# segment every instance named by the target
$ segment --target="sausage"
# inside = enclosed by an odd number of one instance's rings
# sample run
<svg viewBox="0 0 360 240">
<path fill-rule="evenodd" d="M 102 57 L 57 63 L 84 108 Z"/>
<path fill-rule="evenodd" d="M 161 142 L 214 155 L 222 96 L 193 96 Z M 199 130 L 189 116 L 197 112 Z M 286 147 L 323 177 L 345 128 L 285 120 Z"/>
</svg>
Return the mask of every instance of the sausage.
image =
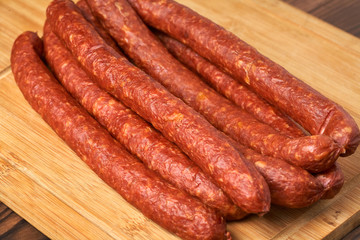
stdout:
<svg viewBox="0 0 360 240">
<path fill-rule="evenodd" d="M 315 202 L 321 197 L 323 189 L 322 186 L 314 177 L 304 170 L 299 168 L 293 167 L 285 162 L 280 160 L 264 157 L 249 150 L 244 152 L 246 152 L 248 157 L 258 168 L 268 183 L 272 197 L 272 201 L 280 205 L 291 207 L 302 207 L 307 206 Z M 143 58 L 145 57 L 139 55 L 142 53 L 147 53 L 147 51 L 138 47 L 134 44 L 129 46 L 121 42 L 131 43 L 131 38 L 119 40 L 120 36 L 127 36 L 125 35 L 135 36 L 132 32 L 123 34 L 123 33 L 112 32 L 111 29 L 119 28 L 134 29 L 133 32 L 137 32 L 144 34 L 145 30 L 142 28 L 137 28 L 132 25 L 121 25 L 121 22 L 134 22 L 130 17 L 130 13 L 126 10 L 126 5 L 122 4 L 119 1 L 114 3 L 121 10 L 121 14 L 125 15 L 127 18 L 120 21 L 120 18 L 113 21 L 113 25 L 104 24 L 118 41 L 128 55 L 132 56 L 137 55 Z M 163 59 L 165 63 L 170 63 L 172 58 L 168 58 L 165 52 L 160 48 L 156 48 L 156 43 L 140 39 L 141 43 L 140 45 L 145 47 L 150 46 L 155 53 L 159 53 L 163 52 L 164 57 L 153 57 L 148 61 L 161 67 L 161 69 L 167 69 L 167 71 L 176 72 L 177 69 L 170 64 L 170 67 L 156 59 Z M 110 11 L 109 2 L 112 1 L 108 1 L 105 7 L 94 1 L 89 1 L 90 5 L 93 9 L 95 13 L 100 13 L 100 19 L 113 19 L 109 16 L 113 16 L 117 13 Z M 127 49 L 138 49 L 139 51 L 133 54 Z M 193 86 L 194 84 L 186 82 L 186 87 Z M 150 66 L 149 69 L 155 69 L 154 66 Z M 182 80 L 178 83 L 185 85 Z M 151 52 L 148 54 L 153 56 L 155 54 Z M 204 89 L 203 85 L 197 89 Z M 101 10 L 102 6 L 107 12 Z M 134 62 L 139 61 L 136 58 Z M 140 64 L 146 65 L 140 61 Z M 190 76 L 189 79 L 195 79 Z M 244 146 L 241 150 L 245 150 Z M 279 170 L 275 168 L 279 166 Z M 176 84 L 175 82 L 172 86 Z M 253 156 L 252 158 L 248 156 Z"/>
<path fill-rule="evenodd" d="M 214 210 L 204 206 L 201 202 L 166 183 L 125 150 L 121 145 L 112 138 L 108 132 L 104 129 L 83 109 L 78 104 L 57 82 L 40 58 L 42 51 L 42 41 L 35 33 L 25 32 L 18 37 L 13 46 L 11 56 L 11 65 L 15 80 L 22 93 L 29 103 L 70 147 L 81 157 L 83 161 L 109 185 L 122 195 L 127 201 L 135 206 L 147 216 L 165 228 L 186 239 L 224 239 L 225 233 L 225 221 Z"/>
<path fill-rule="evenodd" d="M 259 53 L 256 49 L 247 44 L 232 33 L 228 31 L 190 9 L 172 0 L 127 0 L 147 24 L 164 32 L 192 48 L 196 52 L 216 65 L 235 79 L 248 86 L 266 100 L 288 115 L 313 135 L 321 134 L 328 135 L 341 145 L 342 149 L 341 154 L 345 156 L 354 153 L 360 142 L 360 134 L 358 126 L 352 117 L 340 106 L 327 98 L 291 74 L 282 67 Z"/>
<path fill-rule="evenodd" d="M 279 159 L 275 159 L 261 155 L 238 144 L 237 149 L 244 154 L 245 158 L 253 162 L 259 171 L 264 177 L 269 185 L 272 203 L 283 206 L 294 208 L 300 208 L 310 205 L 318 200 L 323 193 L 323 187 L 314 177 L 304 170 L 298 167 L 294 167 Z M 287 121 L 281 120 L 286 116 L 282 116 L 280 112 L 276 116 L 277 110 L 273 108 L 262 100 L 255 94 L 244 87 L 227 75 L 223 73 L 210 63 L 182 44 L 171 38 L 159 33 L 161 40 L 165 43 L 166 47 L 174 52 L 178 58 L 185 60 L 188 64 L 192 65 L 193 70 L 200 70 L 210 78 L 211 75 L 220 76 L 213 80 L 223 79 L 222 88 L 226 88 L 228 92 L 235 88 L 239 89 L 239 93 L 234 96 L 246 96 L 242 98 L 234 98 L 240 100 L 244 98 L 251 98 L 247 101 L 242 101 L 241 105 L 244 105 L 251 109 L 264 106 L 270 110 L 260 111 L 264 115 L 274 115 L 274 118 L 279 119 L 275 124 L 283 122 L 283 126 L 282 131 L 293 137 L 303 135 L 303 133 L 292 125 L 287 125 Z M 252 102 L 250 105 L 246 102 Z"/>
<path fill-rule="evenodd" d="M 344 183 L 344 176 L 342 171 L 336 162 L 330 169 L 323 172 L 318 173 L 313 176 L 307 171 L 296 166 L 293 166 L 280 159 L 274 159 L 274 158 L 262 155 L 242 145 L 235 142 L 231 142 L 244 156 L 248 160 L 255 164 L 257 169 L 264 177 L 269 186 L 272 204 L 292 208 L 301 208 L 309 206 L 321 199 L 330 199 L 339 193 Z"/>
<path fill-rule="evenodd" d="M 240 219 L 246 215 L 236 207 L 220 188 L 215 185 L 210 178 L 206 175 L 175 146 L 135 113 L 101 89 L 88 76 L 76 60 L 51 30 L 48 20 L 44 26 L 44 37 L 43 35 L 45 57 L 49 65 L 59 80 L 68 92 L 72 94 L 90 114 L 94 116 L 98 121 L 102 125 L 122 144 L 126 147 L 128 151 L 137 156 L 147 167 L 156 172 L 169 182 L 178 188 L 187 192 L 192 195 L 197 197 L 204 203 L 211 207 L 215 208 L 229 220 Z"/>
<path fill-rule="evenodd" d="M 131 57 L 133 61 L 155 79 L 162 83 L 169 91 L 199 112 L 211 123 L 237 141 L 256 150 L 262 154 L 284 159 L 294 164 L 313 172 L 321 172 L 331 167 L 338 156 L 340 148 L 330 137 L 320 135 L 314 136 L 307 136 L 292 139 L 280 134 L 271 127 L 256 120 L 249 114 L 229 101 L 203 82 L 193 73 L 176 60 L 141 21 L 128 3 L 124 0 L 111 0 L 107 1 L 95 0 L 86 0 L 94 14 L 101 22 L 127 55 Z"/>
<path fill-rule="evenodd" d="M 253 151 L 238 144 L 238 149 L 247 159 L 252 161 L 263 176 L 269 185 L 271 195 L 272 203 L 279 205 L 288 207 L 299 208 L 307 206 L 318 200 L 320 195 L 324 199 L 333 198 L 340 190 L 344 182 L 344 176 L 339 166 L 335 163 L 333 167 L 324 172 L 316 174 L 316 179 L 304 170 L 292 166 L 278 159 L 274 159 L 270 157 L 262 156 Z M 239 106 L 251 113 L 259 120 L 272 126 L 277 130 L 291 137 L 297 137 L 305 135 L 302 131 L 284 115 L 275 108 L 274 108 L 238 82 L 220 70 L 188 47 L 174 39 L 156 30 L 156 34 L 171 53 L 184 64 L 194 71 L 199 73 L 207 83 L 211 84 L 218 92 L 220 92 Z M 319 186 L 319 182 L 322 183 L 324 190 Z M 282 179 L 277 178 L 280 174 L 282 175 Z M 289 201 L 287 197 L 291 197 Z"/>
<path fill-rule="evenodd" d="M 301 208 L 309 206 L 319 200 L 323 195 L 324 189 L 320 182 L 307 171 L 299 167 L 293 166 L 284 161 L 255 153 L 250 149 L 247 148 L 241 151 L 247 159 L 252 161 L 255 165 L 259 172 L 263 175 L 269 186 L 271 195 L 272 204 L 292 208 Z"/>
<path fill-rule="evenodd" d="M 109 92 L 149 122 L 166 137 L 180 147 L 205 173 L 210 175 L 218 186 L 229 196 L 231 200 L 245 212 L 250 213 L 264 213 L 268 211 L 270 206 L 270 195 L 268 187 L 262 176 L 256 171 L 255 167 L 246 165 L 241 155 L 229 144 L 225 141 L 223 135 L 200 115 L 180 100 L 171 94 L 161 85 L 107 46 L 100 37 L 81 15 L 78 9 L 72 2 L 64 0 L 52 1 L 47 10 L 47 17 L 54 33 L 58 36 L 86 70 L 96 81 L 101 87 Z"/>
<path fill-rule="evenodd" d="M 274 159 L 274 158 L 262 155 L 246 147 L 231 139 L 227 139 L 237 150 L 243 154 L 245 158 L 254 164 L 257 169 L 264 177 L 269 186 L 272 204 L 292 208 L 301 208 L 309 206 L 321 198 L 322 199 L 330 199 L 339 193 L 344 183 L 344 176 L 342 171 L 338 164 L 335 162 L 333 166 L 326 171 L 315 174 L 314 176 L 310 174 L 305 170 L 287 163 L 281 159 Z"/>
<path fill-rule="evenodd" d="M 272 202 L 274 204 L 292 208 L 300 208 L 308 206 L 317 201 L 321 197 L 323 199 L 333 198 L 341 189 L 344 182 L 344 176 L 339 166 L 335 162 L 334 166 L 324 172 L 316 174 L 316 179 L 306 171 L 297 167 L 293 167 L 280 159 L 274 159 L 270 157 L 263 156 L 237 143 L 238 150 L 243 154 L 245 158 L 253 162 L 257 168 L 259 172 L 263 175 L 269 186 Z M 236 104 L 254 115 L 259 120 L 270 125 L 280 132 L 293 138 L 305 135 L 289 118 L 273 107 L 237 81 L 221 71 L 215 66 L 188 47 L 176 40 L 160 32 L 156 31 L 155 32 L 165 46 L 175 57 L 192 70 L 200 74 L 204 80 Z M 323 187 L 318 184 L 321 183 Z"/>
<path fill-rule="evenodd" d="M 301 208 L 309 206 L 319 200 L 323 195 L 325 190 L 323 185 L 318 179 L 302 168 L 292 165 L 281 159 L 277 159 L 262 155 L 231 139 L 228 139 L 228 142 L 235 147 L 238 151 L 242 153 L 246 159 L 253 164 L 254 164 L 258 171 L 262 174 L 269 186 L 272 204 L 290 208 Z"/>
<path fill-rule="evenodd" d="M 324 172 L 316 174 L 315 176 L 319 182 L 323 185 L 324 189 L 324 193 L 322 197 L 322 199 L 330 199 L 334 197 L 335 195 L 339 193 L 344 183 L 344 176 L 342 171 L 340 167 L 336 162 L 333 167 Z"/>
<path fill-rule="evenodd" d="M 155 33 L 160 39 L 170 53 L 191 70 L 198 73 L 202 78 L 203 80 L 214 88 L 220 93 L 225 96 L 234 103 L 254 116 L 258 120 L 272 127 L 285 135 L 293 137 L 299 137 L 304 136 L 303 131 L 290 119 L 276 108 L 272 106 L 246 87 L 223 72 L 211 63 L 199 55 L 190 48 L 184 45 L 178 41 L 160 32 L 156 31 Z"/>
<path fill-rule="evenodd" d="M 104 40 L 107 44 L 116 50 L 121 54 L 122 54 L 117 44 L 112 38 L 106 31 L 102 26 L 100 22 L 95 18 L 91 12 L 91 10 L 88 5 L 86 1 L 87 0 L 81 0 L 76 3 L 76 4 L 81 10 L 82 14 L 88 22 L 92 24 L 95 29 Z"/>
</svg>

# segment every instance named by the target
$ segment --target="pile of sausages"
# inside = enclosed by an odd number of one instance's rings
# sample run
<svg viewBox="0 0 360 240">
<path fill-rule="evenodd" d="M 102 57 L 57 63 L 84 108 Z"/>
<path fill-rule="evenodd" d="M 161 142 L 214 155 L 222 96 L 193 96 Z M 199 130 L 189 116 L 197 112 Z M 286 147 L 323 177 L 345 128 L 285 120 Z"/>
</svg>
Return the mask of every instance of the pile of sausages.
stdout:
<svg viewBox="0 0 360 240">
<path fill-rule="evenodd" d="M 322 198 L 333 198 L 340 190 L 345 179 L 336 161 L 340 155 L 347 156 L 354 153 L 360 141 L 359 129 L 351 116 L 340 106 L 326 98 L 231 33 L 188 8 L 171 0 L 81 0 L 76 4 L 68 0 L 55 0 L 48 6 L 43 39 L 31 32 L 22 33 L 13 44 L 11 63 L 16 82 L 28 102 L 56 132 L 103 180 L 148 217 L 163 227 L 184 239 L 231 239 L 230 233 L 226 231 L 226 220 L 238 220 L 249 214 L 262 215 L 269 211 L 271 203 L 290 208 L 307 207 Z"/>
</svg>

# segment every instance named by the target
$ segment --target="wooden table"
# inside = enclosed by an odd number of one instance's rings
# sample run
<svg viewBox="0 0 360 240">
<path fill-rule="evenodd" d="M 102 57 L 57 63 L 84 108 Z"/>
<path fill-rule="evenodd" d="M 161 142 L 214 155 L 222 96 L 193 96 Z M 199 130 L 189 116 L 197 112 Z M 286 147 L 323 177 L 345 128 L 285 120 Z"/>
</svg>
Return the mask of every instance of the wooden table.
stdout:
<svg viewBox="0 0 360 240">
<path fill-rule="evenodd" d="M 286 2 L 313 15 L 322 19 L 360 38 L 360 1 L 354 0 L 283 0 Z M 14 212 L 4 204 L 0 202 L 0 239 L 47 239 L 47 237 Z M 360 235 L 360 226 L 351 231 L 348 235 L 343 238 L 347 240 L 352 239 L 358 239 Z M 0 4 L 0 9 L 4 4 Z M 36 31 L 41 29 L 32 29 Z M 5 69 L 5 72 L 10 70 Z"/>
</svg>

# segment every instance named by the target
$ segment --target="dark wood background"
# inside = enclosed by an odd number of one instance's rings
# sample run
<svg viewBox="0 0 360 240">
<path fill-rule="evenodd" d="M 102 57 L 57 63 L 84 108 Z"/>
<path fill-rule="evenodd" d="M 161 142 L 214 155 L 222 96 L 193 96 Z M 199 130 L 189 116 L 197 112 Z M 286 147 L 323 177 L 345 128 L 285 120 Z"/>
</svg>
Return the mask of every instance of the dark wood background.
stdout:
<svg viewBox="0 0 360 240">
<path fill-rule="evenodd" d="M 282 0 L 302 10 L 327 22 L 355 36 L 360 37 L 360 0 Z M 0 239 L 5 240 L 39 240 L 48 239 L 48 238 L 14 212 L 4 204 L 0 202 Z M 357 227 L 342 239 L 344 240 L 351 240 L 360 239 L 360 227 Z"/>
<path fill-rule="evenodd" d="M 337 27 L 358 37 L 360 37 L 360 0 L 282 0 L 304 11 L 325 21 Z"/>
</svg>

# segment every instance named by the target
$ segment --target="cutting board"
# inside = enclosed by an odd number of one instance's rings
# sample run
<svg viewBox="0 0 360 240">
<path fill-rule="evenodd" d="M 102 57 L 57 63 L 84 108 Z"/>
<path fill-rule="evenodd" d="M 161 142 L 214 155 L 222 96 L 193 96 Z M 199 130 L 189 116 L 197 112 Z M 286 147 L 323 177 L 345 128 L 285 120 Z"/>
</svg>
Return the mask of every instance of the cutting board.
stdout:
<svg viewBox="0 0 360 240">
<path fill-rule="evenodd" d="M 16 86 L 10 68 L 10 52 L 14 39 L 25 30 L 37 31 L 41 37 L 46 7 L 50 1 L 40 0 L 32 1 L 18 0 L 8 1 L 0 0 L 0 159 L 0 200 L 11 208 L 50 238 L 61 239 L 178 239 L 145 217 L 97 177 L 29 106 Z M 360 123 L 360 40 L 334 27 L 276 0 L 178 0 L 228 29 L 255 47 L 262 53 L 282 65 L 292 73 L 331 99 L 340 104 Z M 331 200 L 322 200 L 310 207 L 302 209 L 289 209 L 273 206 L 270 212 L 263 217 L 251 216 L 243 220 L 229 223 L 228 228 L 234 239 L 338 239 L 360 223 L 360 150 L 355 155 L 337 160 L 345 173 L 345 185 L 339 194 Z"/>
</svg>

